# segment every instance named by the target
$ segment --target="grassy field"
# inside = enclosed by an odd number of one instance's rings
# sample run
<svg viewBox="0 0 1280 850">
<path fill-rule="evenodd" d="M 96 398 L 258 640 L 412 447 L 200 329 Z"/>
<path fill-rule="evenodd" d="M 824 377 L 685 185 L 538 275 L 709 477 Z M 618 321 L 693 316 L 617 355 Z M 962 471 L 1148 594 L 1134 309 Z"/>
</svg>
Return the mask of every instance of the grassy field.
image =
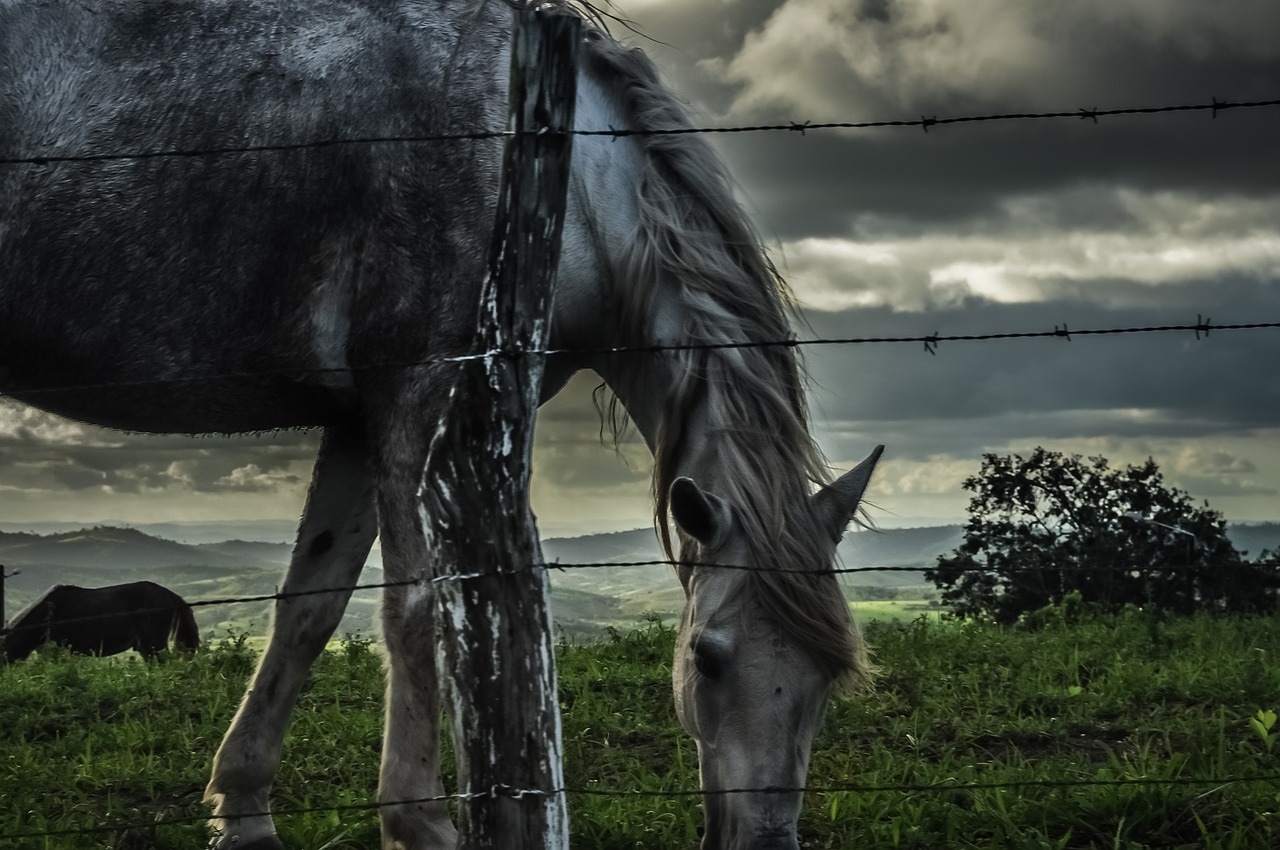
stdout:
<svg viewBox="0 0 1280 850">
<path fill-rule="evenodd" d="M 1157 620 L 1136 614 L 1071 625 L 1053 617 L 1037 632 L 929 620 L 871 622 L 866 629 L 883 672 L 875 693 L 838 699 L 830 709 L 813 757 L 810 786 L 889 786 L 884 790 L 808 794 L 801 824 L 802 843 L 809 848 L 1272 848 L 1280 846 L 1280 781 L 1188 781 L 1280 774 L 1280 726 L 1269 712 L 1280 709 L 1280 619 Z M 136 659 L 84 659 L 53 653 L 0 671 L 0 848 L 187 848 L 203 846 L 200 799 L 209 761 L 254 663 L 254 649 L 245 639 L 228 639 L 192 657 L 148 664 Z M 697 787 L 696 754 L 676 723 L 670 699 L 671 630 L 651 622 L 602 643 L 561 646 L 559 658 L 569 786 L 578 789 L 683 792 Z M 324 654 L 293 724 L 273 798 L 278 810 L 366 803 L 376 783 L 381 715 L 381 672 L 376 648 L 355 640 Z M 575 793 L 568 800 L 575 848 L 696 848 L 701 816 L 696 796 L 628 798 Z M 312 850 L 377 847 L 376 818 L 368 811 L 312 811 L 277 818 L 287 845 Z M 100 827 L 124 824 L 106 833 L 22 837 L 20 833 Z M 1060 785 L 1056 782 L 1140 780 L 1141 783 Z M 1001 789 L 964 786 L 1031 782 Z M 901 786 L 940 786 L 910 793 Z"/>
<path fill-rule="evenodd" d="M 908 623 L 922 617 L 935 620 L 940 618 L 944 610 L 923 599 L 894 599 L 890 600 L 877 600 L 859 601 L 852 606 L 862 622 L 879 622 Z"/>
</svg>

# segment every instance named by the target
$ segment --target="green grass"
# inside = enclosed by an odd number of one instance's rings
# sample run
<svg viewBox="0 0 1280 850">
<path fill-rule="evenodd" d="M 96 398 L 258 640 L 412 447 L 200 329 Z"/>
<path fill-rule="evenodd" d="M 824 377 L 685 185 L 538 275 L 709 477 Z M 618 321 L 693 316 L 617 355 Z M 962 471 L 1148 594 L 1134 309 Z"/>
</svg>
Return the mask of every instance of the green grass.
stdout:
<svg viewBox="0 0 1280 850">
<path fill-rule="evenodd" d="M 1266 711 L 1280 709 L 1280 618 L 1157 620 L 1136 613 L 1077 625 L 1053 622 L 1036 632 L 926 620 L 868 623 L 867 632 L 883 674 L 874 693 L 835 700 L 815 748 L 809 782 L 813 787 L 926 785 L 1108 779 L 1174 779 L 1280 774 L 1280 724 L 1267 725 Z M 232 638 L 183 660 L 85 659 L 54 652 L 0 670 L 0 831 L 5 848 L 189 848 L 203 845 L 200 800 L 208 765 L 255 661 L 254 647 Z M 1247 850 L 1280 846 L 1280 782 L 1194 784 L 813 793 L 807 796 L 800 832 L 806 848 L 1202 848 Z M 677 725 L 670 698 L 671 631 L 655 622 L 600 643 L 562 646 L 558 654 L 569 786 L 585 789 L 683 791 L 697 786 L 696 752 Z M 273 799 L 279 809 L 366 802 L 375 788 L 380 739 L 382 678 L 377 650 L 355 640 L 323 654 L 291 728 Z M 575 848 L 695 848 L 702 817 L 696 797 L 616 797 L 575 794 L 568 799 Z M 282 838 L 297 849 L 377 847 L 377 820 L 370 812 L 321 812 L 278 817 Z M 81 828 L 126 823 L 111 833 L 16 839 L 14 833 Z"/>
<path fill-rule="evenodd" d="M 861 622 L 879 622 L 908 623 L 922 617 L 933 620 L 939 619 L 944 612 L 941 608 L 931 605 L 927 599 L 860 600 L 851 605 Z"/>
</svg>

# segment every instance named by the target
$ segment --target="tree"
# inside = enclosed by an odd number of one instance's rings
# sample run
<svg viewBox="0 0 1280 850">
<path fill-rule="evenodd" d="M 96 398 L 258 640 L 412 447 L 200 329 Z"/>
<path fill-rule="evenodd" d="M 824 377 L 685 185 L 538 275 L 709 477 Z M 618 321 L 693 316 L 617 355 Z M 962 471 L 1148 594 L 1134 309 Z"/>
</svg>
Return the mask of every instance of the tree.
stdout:
<svg viewBox="0 0 1280 850">
<path fill-rule="evenodd" d="M 1226 522 L 1218 512 L 1194 505 L 1187 493 L 1166 486 L 1154 460 L 1114 471 L 1103 457 L 1083 458 L 1038 448 L 1028 457 L 985 454 L 980 472 L 962 485 L 973 492 L 962 544 L 927 573 L 957 616 L 984 618 L 1010 624 L 1026 613 L 1061 601 L 1074 590 L 1087 605 L 1110 612 L 1131 604 L 1179 615 L 1201 610 L 1224 612 L 1263 612 L 1275 609 L 1280 573 L 1263 558 L 1249 565 L 1226 537 Z"/>
</svg>

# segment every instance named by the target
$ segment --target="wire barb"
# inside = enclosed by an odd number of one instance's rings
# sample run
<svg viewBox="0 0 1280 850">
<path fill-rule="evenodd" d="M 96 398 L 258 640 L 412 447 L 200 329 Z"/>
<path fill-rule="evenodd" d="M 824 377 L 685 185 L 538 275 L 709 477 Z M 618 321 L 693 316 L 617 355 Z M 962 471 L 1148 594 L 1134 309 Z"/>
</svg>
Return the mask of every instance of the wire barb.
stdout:
<svg viewBox="0 0 1280 850">
<path fill-rule="evenodd" d="M 1197 314 L 1197 320 L 1195 330 L 1195 339 L 1201 340 L 1201 333 L 1207 339 L 1210 333 L 1211 327 L 1209 318 L 1201 318 L 1200 314 Z"/>
</svg>

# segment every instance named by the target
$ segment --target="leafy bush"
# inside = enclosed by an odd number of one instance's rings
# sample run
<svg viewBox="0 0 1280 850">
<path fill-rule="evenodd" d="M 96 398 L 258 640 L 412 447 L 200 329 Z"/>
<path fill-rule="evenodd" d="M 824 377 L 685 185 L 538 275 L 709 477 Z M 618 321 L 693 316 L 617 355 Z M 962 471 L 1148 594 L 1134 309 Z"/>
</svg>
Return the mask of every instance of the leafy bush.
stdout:
<svg viewBox="0 0 1280 850">
<path fill-rule="evenodd" d="M 1112 613 L 1130 604 L 1184 616 L 1198 610 L 1225 613 L 1264 613 L 1274 610 L 1280 581 L 1274 553 L 1248 564 L 1227 538 L 1225 519 L 1207 506 L 1195 506 L 1185 492 L 1166 486 L 1154 461 L 1113 471 L 1104 457 L 1083 458 L 1037 448 L 1030 456 L 985 454 L 981 472 L 963 483 L 973 493 L 962 544 L 925 574 L 942 591 L 942 599 L 959 618 L 984 618 L 1007 624 L 1047 606 L 1060 605 L 1074 593 L 1080 605 Z"/>
</svg>

